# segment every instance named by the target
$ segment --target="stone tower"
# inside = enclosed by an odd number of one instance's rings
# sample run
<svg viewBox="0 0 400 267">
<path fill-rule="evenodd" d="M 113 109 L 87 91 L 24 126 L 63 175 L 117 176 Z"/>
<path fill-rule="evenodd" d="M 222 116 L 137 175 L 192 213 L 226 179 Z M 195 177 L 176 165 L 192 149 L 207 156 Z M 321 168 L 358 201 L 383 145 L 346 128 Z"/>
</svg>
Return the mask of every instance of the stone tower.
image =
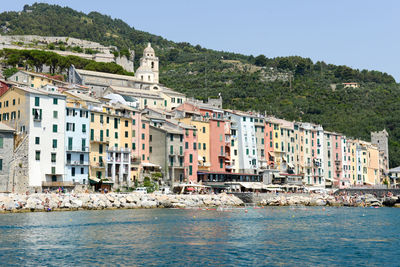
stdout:
<svg viewBox="0 0 400 267">
<path fill-rule="evenodd" d="M 136 78 L 140 81 L 158 84 L 159 82 L 159 59 L 155 55 L 154 49 L 152 48 L 150 43 L 148 43 L 148 46 L 144 49 L 142 58 L 140 60 L 140 65 L 135 74 Z"/>
<path fill-rule="evenodd" d="M 388 170 L 389 166 L 389 158 L 388 139 L 388 133 L 385 129 L 379 132 L 371 132 L 371 142 L 372 144 L 377 146 L 380 152 L 384 154 L 385 169 Z"/>
</svg>

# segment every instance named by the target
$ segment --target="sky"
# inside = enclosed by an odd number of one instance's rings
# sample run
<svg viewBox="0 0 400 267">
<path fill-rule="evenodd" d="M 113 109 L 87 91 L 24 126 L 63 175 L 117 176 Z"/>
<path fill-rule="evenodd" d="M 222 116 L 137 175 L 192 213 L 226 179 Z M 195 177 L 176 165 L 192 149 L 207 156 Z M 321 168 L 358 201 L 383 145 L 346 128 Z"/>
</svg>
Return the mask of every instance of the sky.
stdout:
<svg viewBox="0 0 400 267">
<path fill-rule="evenodd" d="M 20 11 L 26 3 L 42 2 L 67 6 L 86 13 L 95 11 L 121 19 L 136 29 L 159 35 L 167 39 L 178 42 L 187 42 L 207 48 L 257 56 L 261 54 L 271 57 L 296 55 L 311 58 L 314 62 L 318 61 L 339 65 L 345 65 L 358 69 L 377 70 L 391 74 L 399 83 L 400 79 L 400 69 L 397 64 L 400 60 L 400 35 L 398 31 L 400 24 L 400 1 L 396 0 L 375 1 L 369 0 L 256 0 L 203 0 L 199 1 L 177 0 L 154 0 L 150 1 L 122 0 L 50 0 L 44 1 L 15 0 L 1 2 L 0 11 Z"/>
</svg>

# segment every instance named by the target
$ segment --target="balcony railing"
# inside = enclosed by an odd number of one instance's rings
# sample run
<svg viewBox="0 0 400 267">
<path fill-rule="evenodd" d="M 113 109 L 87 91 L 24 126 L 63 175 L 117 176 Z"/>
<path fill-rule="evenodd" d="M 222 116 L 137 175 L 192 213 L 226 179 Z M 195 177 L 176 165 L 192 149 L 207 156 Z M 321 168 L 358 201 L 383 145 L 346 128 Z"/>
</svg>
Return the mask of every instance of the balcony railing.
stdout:
<svg viewBox="0 0 400 267">
<path fill-rule="evenodd" d="M 109 139 L 111 138 L 107 137 L 93 136 L 95 137 L 91 138 L 90 142 L 106 143 L 109 143 Z"/>
<path fill-rule="evenodd" d="M 67 151 L 76 152 L 89 152 L 89 147 L 85 146 L 85 147 L 67 146 L 67 150 L 66 148 Z"/>
</svg>

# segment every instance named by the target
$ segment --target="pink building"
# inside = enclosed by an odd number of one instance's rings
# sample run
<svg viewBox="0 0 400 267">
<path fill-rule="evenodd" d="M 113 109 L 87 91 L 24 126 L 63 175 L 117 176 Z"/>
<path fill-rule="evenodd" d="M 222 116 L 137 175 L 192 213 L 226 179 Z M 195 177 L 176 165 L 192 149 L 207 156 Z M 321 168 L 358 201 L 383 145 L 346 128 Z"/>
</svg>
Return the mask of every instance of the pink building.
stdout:
<svg viewBox="0 0 400 267">
<path fill-rule="evenodd" d="M 333 186 L 335 187 L 339 187 L 340 181 L 342 177 L 342 136 L 337 134 L 333 134 L 332 136 L 333 156 L 334 165 Z"/>
<path fill-rule="evenodd" d="M 184 133 L 184 166 L 185 178 L 187 178 L 189 182 L 197 183 L 198 158 L 198 154 L 197 145 L 198 141 L 197 134 L 197 130 L 195 127 L 186 125 L 180 125 L 183 129 Z"/>
<path fill-rule="evenodd" d="M 216 119 L 210 119 L 209 123 L 210 125 L 210 164 L 211 162 L 210 171 L 213 172 L 225 172 L 225 160 L 227 156 L 225 153 L 225 121 Z"/>
</svg>

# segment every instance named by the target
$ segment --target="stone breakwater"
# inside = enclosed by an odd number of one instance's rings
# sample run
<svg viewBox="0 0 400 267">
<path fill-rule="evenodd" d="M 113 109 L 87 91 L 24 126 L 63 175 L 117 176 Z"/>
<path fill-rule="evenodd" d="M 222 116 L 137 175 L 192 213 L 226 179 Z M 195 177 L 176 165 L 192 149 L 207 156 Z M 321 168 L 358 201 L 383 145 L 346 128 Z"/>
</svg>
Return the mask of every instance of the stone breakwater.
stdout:
<svg viewBox="0 0 400 267">
<path fill-rule="evenodd" d="M 293 206 L 297 205 L 308 206 L 336 206 L 371 207 L 376 207 L 389 206 L 400 207 L 400 196 L 396 196 L 381 198 L 377 198 L 373 195 L 369 194 L 356 196 L 338 196 L 315 194 L 304 194 L 302 195 L 281 194 L 279 195 L 272 195 L 264 197 L 257 204 L 264 206 Z"/>
<path fill-rule="evenodd" d="M 111 209 L 126 208 L 124 209 L 147 208 L 179 208 L 202 207 L 233 206 L 239 206 L 244 204 L 239 198 L 232 195 L 225 194 L 211 195 L 174 195 L 152 194 L 141 194 L 137 193 L 123 194 L 112 193 L 104 194 L 54 194 L 36 193 L 31 195 L 17 194 L 0 194 L 0 212 L 17 212 L 40 211 L 56 211 L 79 210 L 83 209 L 88 210 Z"/>
</svg>

